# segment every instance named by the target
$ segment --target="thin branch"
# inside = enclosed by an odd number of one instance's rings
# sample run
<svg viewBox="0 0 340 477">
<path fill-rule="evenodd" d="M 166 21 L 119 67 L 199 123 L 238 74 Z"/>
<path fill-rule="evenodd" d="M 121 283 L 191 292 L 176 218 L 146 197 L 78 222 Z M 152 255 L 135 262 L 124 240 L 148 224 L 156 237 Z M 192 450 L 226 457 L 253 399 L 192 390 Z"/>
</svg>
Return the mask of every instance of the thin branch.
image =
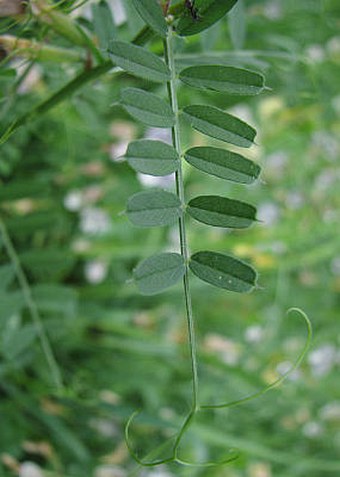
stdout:
<svg viewBox="0 0 340 477">
<path fill-rule="evenodd" d="M 3 244 L 10 259 L 13 265 L 18 282 L 22 290 L 25 302 L 30 314 L 40 340 L 42 350 L 45 356 L 48 366 L 50 370 L 52 379 L 57 390 L 59 392 L 63 391 L 64 387 L 62 382 L 61 373 L 58 365 L 48 337 L 44 327 L 36 304 L 33 298 L 30 286 L 12 242 L 10 238 L 5 225 L 0 218 L 0 230 L 3 240 Z"/>
</svg>

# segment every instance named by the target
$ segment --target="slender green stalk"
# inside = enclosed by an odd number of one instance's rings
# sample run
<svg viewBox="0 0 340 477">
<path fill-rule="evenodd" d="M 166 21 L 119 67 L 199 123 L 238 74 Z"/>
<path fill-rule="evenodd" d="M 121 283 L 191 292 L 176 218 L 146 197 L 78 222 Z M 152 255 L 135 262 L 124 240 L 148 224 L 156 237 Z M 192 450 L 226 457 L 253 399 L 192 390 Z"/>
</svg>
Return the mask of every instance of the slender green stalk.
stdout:
<svg viewBox="0 0 340 477">
<path fill-rule="evenodd" d="M 183 279 L 185 303 L 189 340 L 189 344 L 191 360 L 193 392 L 193 398 L 192 407 L 195 412 L 198 408 L 198 383 L 197 360 L 196 341 L 193 316 L 189 280 L 188 269 L 187 267 Z M 176 90 L 176 77 L 173 46 L 173 32 L 170 25 L 165 45 L 165 58 L 171 72 L 171 78 L 168 84 L 168 90 L 171 106 L 176 118 L 176 122 L 172 129 L 172 144 L 181 158 L 180 130 L 179 121 L 179 114 Z M 187 265 L 188 264 L 189 256 L 186 234 L 185 220 L 183 214 L 179 219 L 179 227 L 180 245 L 181 253 Z M 184 212 L 185 203 L 183 177 L 183 173 L 181 163 L 175 176 L 176 184 L 176 191 L 182 206 Z"/>
<path fill-rule="evenodd" d="M 0 230 L 3 240 L 3 244 L 12 263 L 28 309 L 38 334 L 43 352 L 45 356 L 51 373 L 52 379 L 56 387 L 59 392 L 63 390 L 63 386 L 60 371 L 50 343 L 42 322 L 40 315 L 35 302 L 33 298 L 29 284 L 20 262 L 19 258 L 9 236 L 5 225 L 0 218 Z"/>
</svg>

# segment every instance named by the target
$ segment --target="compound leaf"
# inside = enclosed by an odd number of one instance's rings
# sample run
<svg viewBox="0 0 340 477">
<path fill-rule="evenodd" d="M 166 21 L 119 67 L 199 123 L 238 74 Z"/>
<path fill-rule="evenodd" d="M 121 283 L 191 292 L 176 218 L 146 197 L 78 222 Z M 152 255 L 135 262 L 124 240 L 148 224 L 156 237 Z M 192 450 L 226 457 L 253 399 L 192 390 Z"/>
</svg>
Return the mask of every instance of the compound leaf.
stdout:
<svg viewBox="0 0 340 477">
<path fill-rule="evenodd" d="M 140 46 L 134 45 L 130 43 L 122 41 L 111 41 L 108 50 L 111 61 L 129 73 L 141 78 L 156 82 L 165 82 L 169 80 L 170 76 L 170 71 L 166 64 L 159 57 Z"/>
<path fill-rule="evenodd" d="M 169 104 L 154 94 L 135 88 L 126 88 L 121 93 L 121 103 L 125 110 L 134 118 L 150 126 L 168 128 L 172 127 L 175 123 L 175 116 Z"/>
<path fill-rule="evenodd" d="M 218 196 L 200 196 L 193 199 L 188 203 L 187 211 L 191 217 L 206 224 L 219 227 L 238 228 L 248 228 L 256 219 L 256 208 L 246 203 Z"/>
<path fill-rule="evenodd" d="M 176 30 L 180 36 L 187 36 L 196 34 L 208 28 L 215 23 L 227 13 L 235 4 L 238 0 L 196 0 L 194 4 L 191 1 L 192 7 L 191 9 L 187 7 L 185 13 L 179 20 Z"/>
<path fill-rule="evenodd" d="M 228 180 L 245 184 L 252 184 L 258 177 L 261 170 L 260 166 L 236 153 L 214 147 L 194 147 L 186 151 L 184 156 L 187 162 L 198 169 L 209 174 Z"/>
<path fill-rule="evenodd" d="M 138 172 L 155 176 L 162 176 L 170 174 L 177 170 L 179 166 L 179 157 L 177 151 L 171 146 L 161 141 L 142 139 L 143 140 L 134 141 L 129 144 L 125 157 L 132 168 Z"/>
<path fill-rule="evenodd" d="M 211 137 L 242 147 L 250 147 L 253 143 L 256 133 L 255 129 L 246 123 L 239 119 L 215 107 L 206 105 L 191 105 L 184 108 L 184 115 L 195 129 Z"/>
<path fill-rule="evenodd" d="M 161 8 L 159 4 L 156 0 L 131 0 L 134 6 L 141 17 L 152 29 L 162 37 L 165 38 L 167 33 L 167 25 Z"/>
<path fill-rule="evenodd" d="M 202 89 L 208 89 L 233 95 L 255 95 L 260 93 L 264 88 L 264 77 L 260 74 L 244 69 L 229 66 L 217 65 L 201 65 L 197 66 L 192 66 L 181 71 L 179 76 L 182 81 L 183 82 L 191 86 Z"/>
<path fill-rule="evenodd" d="M 142 227 L 148 227 L 170 225 L 174 223 L 180 216 L 182 212 L 180 199 L 175 194 L 165 191 L 145 191 L 134 194 L 129 198 L 126 211 L 128 217 L 133 224 Z"/>
<path fill-rule="evenodd" d="M 145 295 L 154 295 L 173 285 L 183 277 L 186 268 L 185 263 L 181 255 L 174 253 L 161 253 L 148 258 L 140 263 L 134 270 L 133 275 L 135 281 L 141 293 Z"/>
<path fill-rule="evenodd" d="M 191 256 L 189 267 L 194 274 L 202 280 L 211 284 L 217 287 L 240 293 L 251 291 L 256 285 L 257 273 L 253 268 L 243 262 L 228 255 L 220 253 L 207 251 L 200 251 Z"/>
</svg>

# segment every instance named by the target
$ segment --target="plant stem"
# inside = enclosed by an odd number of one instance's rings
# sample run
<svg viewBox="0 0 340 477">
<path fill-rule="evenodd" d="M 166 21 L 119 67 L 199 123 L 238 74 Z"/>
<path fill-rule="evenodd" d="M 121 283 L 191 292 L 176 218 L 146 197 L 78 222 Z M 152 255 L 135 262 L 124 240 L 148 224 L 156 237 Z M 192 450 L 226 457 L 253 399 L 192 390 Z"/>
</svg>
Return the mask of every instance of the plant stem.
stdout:
<svg viewBox="0 0 340 477">
<path fill-rule="evenodd" d="M 180 246 L 181 254 L 186 264 L 186 269 L 183 280 L 186 314 L 188 330 L 190 355 L 191 359 L 193 394 L 192 408 L 195 412 L 198 408 L 198 383 L 197 360 L 196 341 L 193 316 L 188 270 L 189 253 L 187 243 L 185 222 L 184 215 L 181 215 L 179 219 L 179 226 Z M 173 46 L 173 34 L 172 27 L 169 26 L 167 38 L 165 44 L 165 59 L 171 73 L 171 78 L 168 84 L 168 92 L 171 106 L 176 118 L 175 124 L 172 128 L 172 139 L 173 145 L 180 158 L 181 156 L 180 131 L 179 120 L 179 114 L 176 90 L 176 77 Z M 177 194 L 180 200 L 184 212 L 185 202 L 182 165 L 180 164 L 175 176 L 176 188 Z"/>
<path fill-rule="evenodd" d="M 37 331 L 43 352 L 45 356 L 51 373 L 52 378 L 56 387 L 59 392 L 63 390 L 63 386 L 60 371 L 55 357 L 47 335 L 45 330 L 35 302 L 27 279 L 22 267 L 19 259 L 8 233 L 5 225 L 0 218 L 0 230 L 3 240 L 3 244 L 10 259 L 13 265 L 17 279 L 22 290 L 25 302 Z"/>
</svg>

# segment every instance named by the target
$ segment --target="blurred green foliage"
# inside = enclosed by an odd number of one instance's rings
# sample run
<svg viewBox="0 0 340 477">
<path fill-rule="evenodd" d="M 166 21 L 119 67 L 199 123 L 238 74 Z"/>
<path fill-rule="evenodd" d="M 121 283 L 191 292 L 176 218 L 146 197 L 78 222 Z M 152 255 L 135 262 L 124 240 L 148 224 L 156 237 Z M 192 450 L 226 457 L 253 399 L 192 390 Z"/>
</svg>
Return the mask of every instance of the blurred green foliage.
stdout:
<svg viewBox="0 0 340 477">
<path fill-rule="evenodd" d="M 184 443 L 183 454 L 199 461 L 222 456 L 229 447 L 240 450 L 241 458 L 229 467 L 212 469 L 187 469 L 174 466 L 152 471 L 137 469 L 126 451 L 123 433 L 124 423 L 134 408 L 144 408 L 132 431 L 135 444 L 144 453 L 152 451 L 175 431 L 189 407 L 191 387 L 181 286 L 156 297 L 141 297 L 131 281 L 131 271 L 140 259 L 177 245 L 176 228 L 141 230 L 133 228 L 122 213 L 129 195 L 151 185 L 168 186 L 136 175 L 121 158 L 130 139 L 159 136 L 160 130 L 147 130 L 134 122 L 115 104 L 122 86 L 141 86 L 162 95 L 162 88 L 113 71 L 103 72 L 30 120 L 28 113 L 77 76 L 106 66 L 106 52 L 96 47 L 98 22 L 92 0 L 75 9 L 79 2 L 60 2 L 59 11 L 86 32 L 85 46 L 73 46 L 66 35 L 35 15 L 1 19 L 1 32 L 79 53 L 80 61 L 42 61 L 29 54 L 21 57 L 15 50 L 3 52 L 0 73 L 0 113 L 2 133 L 15 119 L 25 116 L 24 124 L 0 147 L 0 216 L 17 254 L 61 370 L 65 390 L 57 394 L 33 323 L 2 234 L 0 243 L 0 476 L 22 475 L 29 462 L 35 462 L 46 476 L 147 476 L 268 477 L 339 476 L 340 431 L 339 342 L 340 243 L 339 236 L 339 116 L 340 12 L 338 0 L 265 1 L 244 0 L 238 9 L 203 34 L 178 40 L 177 68 L 207 61 L 244 66 L 265 73 L 270 91 L 258 98 L 242 99 L 180 87 L 180 107 L 196 102 L 227 108 L 254 124 L 259 131 L 258 144 L 248 155 L 263 166 L 262 180 L 242 193 L 258 207 L 262 223 L 248 230 L 230 233 L 189 222 L 189 242 L 192 251 L 207 248 L 234 253 L 253 262 L 260 272 L 260 289 L 247 296 L 224 293 L 192 279 L 193 299 L 198 336 L 202 401 L 234 400 L 260 388 L 285 371 L 304 345 L 305 333 L 302 323 L 285 313 L 292 306 L 300 306 L 309 315 L 314 327 L 314 343 L 303 364 L 284 385 L 256 401 L 218 413 L 203 413 Z M 241 189 L 187 167 L 185 173 L 187 199 L 203 191 L 239 198 Z M 132 40 L 143 26 L 130 0 L 112 3 L 113 33 L 121 39 Z M 208 140 L 184 126 L 183 145 L 208 144 Z M 149 44 L 153 52 L 162 52 L 161 41 L 154 37 Z M 107 36 L 98 37 L 101 47 Z"/>
</svg>

